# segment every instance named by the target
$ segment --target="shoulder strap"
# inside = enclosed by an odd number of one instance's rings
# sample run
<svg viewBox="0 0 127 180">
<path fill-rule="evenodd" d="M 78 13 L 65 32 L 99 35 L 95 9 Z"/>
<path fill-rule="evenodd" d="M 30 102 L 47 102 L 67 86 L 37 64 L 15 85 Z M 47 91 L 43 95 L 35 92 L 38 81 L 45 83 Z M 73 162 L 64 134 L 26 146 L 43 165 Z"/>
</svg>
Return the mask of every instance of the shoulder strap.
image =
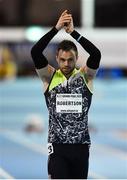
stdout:
<svg viewBox="0 0 127 180">
<path fill-rule="evenodd" d="M 54 76 L 56 72 L 56 70 L 55 70 L 51 78 L 48 86 L 44 93 L 45 94 L 49 91 L 49 87 Z"/>
</svg>

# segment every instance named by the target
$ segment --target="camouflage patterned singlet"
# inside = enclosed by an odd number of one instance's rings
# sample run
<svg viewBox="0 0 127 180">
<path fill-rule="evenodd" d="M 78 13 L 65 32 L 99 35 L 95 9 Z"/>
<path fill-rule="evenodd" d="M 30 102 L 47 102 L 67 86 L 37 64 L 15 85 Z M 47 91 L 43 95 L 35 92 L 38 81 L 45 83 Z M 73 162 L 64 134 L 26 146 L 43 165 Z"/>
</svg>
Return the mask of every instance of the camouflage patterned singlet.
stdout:
<svg viewBox="0 0 127 180">
<path fill-rule="evenodd" d="M 45 96 L 47 105 L 49 112 L 49 126 L 48 139 L 48 143 L 67 144 L 86 144 L 84 143 L 90 144 L 90 138 L 88 128 L 88 112 L 91 102 L 92 94 L 88 88 L 85 79 L 84 75 L 80 70 L 74 69 L 72 74 L 70 78 L 67 80 L 66 78 L 60 70 L 55 71 L 52 78 L 48 88 L 45 93 Z"/>
</svg>

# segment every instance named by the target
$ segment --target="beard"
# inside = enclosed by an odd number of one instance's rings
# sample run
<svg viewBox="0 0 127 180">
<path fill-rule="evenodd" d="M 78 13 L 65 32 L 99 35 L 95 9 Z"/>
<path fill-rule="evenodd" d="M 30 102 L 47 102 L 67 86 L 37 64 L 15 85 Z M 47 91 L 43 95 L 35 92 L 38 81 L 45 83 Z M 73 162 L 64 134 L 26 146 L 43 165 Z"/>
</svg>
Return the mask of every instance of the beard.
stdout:
<svg viewBox="0 0 127 180">
<path fill-rule="evenodd" d="M 71 75 L 74 69 L 74 66 L 73 68 L 69 67 L 65 67 L 60 69 L 65 76 L 67 76 Z"/>
</svg>

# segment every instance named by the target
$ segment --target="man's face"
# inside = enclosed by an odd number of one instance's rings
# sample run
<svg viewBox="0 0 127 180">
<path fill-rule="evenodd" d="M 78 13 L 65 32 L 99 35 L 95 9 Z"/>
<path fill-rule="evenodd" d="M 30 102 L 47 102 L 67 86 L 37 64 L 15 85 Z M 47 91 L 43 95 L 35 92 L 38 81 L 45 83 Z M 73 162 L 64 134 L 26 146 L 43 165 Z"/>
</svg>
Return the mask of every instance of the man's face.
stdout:
<svg viewBox="0 0 127 180">
<path fill-rule="evenodd" d="M 63 74 L 67 77 L 69 77 L 74 69 L 75 67 L 77 58 L 76 53 L 74 50 L 65 51 L 61 49 L 58 51 L 58 53 L 56 57 L 59 67 Z"/>
</svg>

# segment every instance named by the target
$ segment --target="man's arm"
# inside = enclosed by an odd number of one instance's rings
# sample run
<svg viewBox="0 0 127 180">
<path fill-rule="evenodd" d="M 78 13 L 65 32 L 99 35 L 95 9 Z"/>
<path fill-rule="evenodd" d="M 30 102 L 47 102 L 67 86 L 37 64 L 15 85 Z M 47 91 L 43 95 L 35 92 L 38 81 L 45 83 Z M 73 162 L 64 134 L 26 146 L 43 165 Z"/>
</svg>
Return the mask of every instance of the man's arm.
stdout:
<svg viewBox="0 0 127 180">
<path fill-rule="evenodd" d="M 46 67 L 48 64 L 48 62 L 46 58 L 43 53 L 44 49 L 46 48 L 48 44 L 57 33 L 58 31 L 54 26 L 50 31 L 43 36 L 32 48 L 31 51 L 31 55 L 34 62 L 36 68 L 39 69 Z"/>
<path fill-rule="evenodd" d="M 37 73 L 44 83 L 50 81 L 50 77 L 51 77 L 54 71 L 54 68 L 49 65 L 48 62 L 47 58 L 44 56 L 43 52 L 45 48 L 46 48 L 48 44 L 55 35 L 56 35 L 58 31 L 54 26 L 50 31 L 43 36 L 32 48 L 31 50 L 31 54 L 36 70 Z"/>
<path fill-rule="evenodd" d="M 45 81 L 49 80 L 49 82 L 52 75 L 55 70 L 55 69 L 48 64 L 48 60 L 47 59 L 44 55 L 43 52 L 45 48 L 46 48 L 48 44 L 52 39 L 58 32 L 58 31 L 62 29 L 65 23 L 69 23 L 70 21 L 70 16 L 71 15 L 67 14 L 67 10 L 65 10 L 61 15 L 55 27 L 54 27 L 47 33 L 32 47 L 31 51 L 31 55 L 35 65 L 36 70 L 38 74 L 43 81 Z"/>
<path fill-rule="evenodd" d="M 87 75 L 88 79 L 91 79 L 95 77 L 96 73 L 96 72 L 99 67 L 101 56 L 101 54 L 98 48 L 87 39 L 79 34 L 75 29 L 70 35 L 79 42 L 82 47 L 88 52 L 90 56 L 88 58 L 86 63 L 86 67 L 84 67 L 84 69 Z"/>
<path fill-rule="evenodd" d="M 96 72 L 99 67 L 101 56 L 101 54 L 98 48 L 92 43 L 87 39 L 79 34 L 76 30 L 74 30 L 73 20 L 71 17 L 71 21 L 69 25 L 68 23 L 68 26 L 64 28 L 66 32 L 70 34 L 76 41 L 80 43 L 80 44 L 89 54 L 90 55 L 86 63 L 86 66 L 82 67 L 82 70 L 86 73 L 88 80 L 90 80 L 94 78 L 96 74 Z"/>
</svg>

